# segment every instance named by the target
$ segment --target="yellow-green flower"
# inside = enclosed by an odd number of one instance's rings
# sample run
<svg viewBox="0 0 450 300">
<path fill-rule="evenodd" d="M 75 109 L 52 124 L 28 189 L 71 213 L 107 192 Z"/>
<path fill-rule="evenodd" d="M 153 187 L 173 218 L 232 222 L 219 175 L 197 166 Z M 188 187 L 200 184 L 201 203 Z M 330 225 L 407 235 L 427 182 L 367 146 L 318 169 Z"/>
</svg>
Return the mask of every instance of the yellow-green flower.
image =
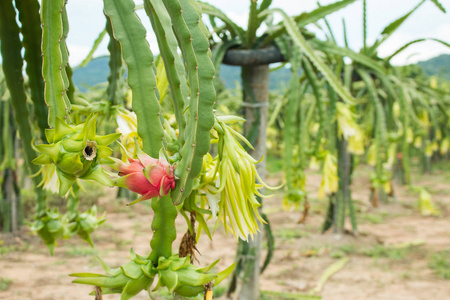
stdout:
<svg viewBox="0 0 450 300">
<path fill-rule="evenodd" d="M 432 142 L 431 142 L 427 140 L 426 142 L 425 153 L 424 153 L 426 157 L 431 157 L 433 154 L 433 146 Z"/>
<path fill-rule="evenodd" d="M 422 146 L 422 138 L 421 136 L 417 136 L 414 140 L 414 147 L 415 147 L 420 149 Z"/>
<path fill-rule="evenodd" d="M 383 164 L 383 168 L 391 172 L 395 164 L 397 157 L 397 144 L 393 143 L 389 145 L 387 155 L 387 161 Z"/>
<path fill-rule="evenodd" d="M 356 116 L 354 113 L 352 113 L 348 106 L 343 103 L 339 102 L 336 105 L 336 115 L 338 127 L 338 132 L 339 136 L 343 136 L 345 139 L 349 139 L 350 137 L 355 135 L 360 130 L 358 125 L 355 120 Z"/>
<path fill-rule="evenodd" d="M 414 135 L 413 131 L 409 126 L 406 130 L 406 134 L 407 138 L 406 139 L 409 144 L 413 143 L 414 139 Z"/>
<path fill-rule="evenodd" d="M 316 158 L 318 157 L 312 156 L 309 163 L 309 169 L 314 170 L 319 170 L 320 168 L 320 164 L 318 159 Z"/>
<path fill-rule="evenodd" d="M 393 107 L 393 114 L 396 119 L 398 119 L 400 116 L 400 104 L 398 102 L 394 102 Z"/>
<path fill-rule="evenodd" d="M 142 148 L 142 141 L 137 133 L 137 117 L 135 113 L 124 109 L 118 109 L 115 115 L 116 122 L 118 127 L 116 130 L 119 133 L 121 133 L 120 141 L 127 151 L 131 153 L 135 153 L 135 144 L 134 140 L 137 139 Z"/>
<path fill-rule="evenodd" d="M 427 216 L 439 216 L 441 213 L 435 206 L 432 200 L 431 194 L 427 192 L 424 188 L 420 188 L 419 205 L 419 209 L 422 215 Z"/>
<path fill-rule="evenodd" d="M 355 132 L 355 134 L 349 137 L 348 142 L 348 151 L 353 154 L 356 155 L 363 155 L 365 150 L 364 147 L 364 142 L 365 138 L 364 133 L 361 129 L 358 128 Z"/>
<path fill-rule="evenodd" d="M 376 143 L 373 143 L 369 148 L 367 154 L 367 163 L 371 166 L 375 166 L 377 161 L 377 154 L 378 156 L 376 149 L 377 151 Z"/>
<path fill-rule="evenodd" d="M 443 155 L 447 153 L 449 149 L 450 143 L 450 139 L 447 137 L 445 138 L 441 141 L 440 148 L 440 154 Z"/>
<path fill-rule="evenodd" d="M 422 122 L 423 126 L 428 127 L 430 126 L 429 114 L 428 113 L 426 110 L 424 110 L 418 114 L 418 119 Z"/>
<path fill-rule="evenodd" d="M 335 156 L 329 153 L 327 153 L 325 157 L 323 168 L 323 175 L 321 185 L 319 189 L 319 198 L 325 198 L 325 194 L 328 196 L 338 191 L 338 187 L 337 164 L 337 160 Z"/>
<path fill-rule="evenodd" d="M 231 232 L 235 237 L 245 240 L 259 231 L 257 219 L 260 223 L 265 223 L 257 210 L 261 205 L 256 196 L 264 197 L 259 191 L 262 188 L 274 189 L 263 182 L 256 169 L 256 164 L 259 162 L 249 155 L 238 141 L 239 140 L 251 147 L 248 141 L 240 134 L 228 126 L 226 123 L 230 123 L 243 121 L 243 119 L 236 117 L 217 117 L 214 128 L 218 136 L 218 142 L 219 154 L 216 162 L 209 160 L 209 166 L 214 168 L 214 173 L 212 173 L 212 168 L 206 173 L 204 179 L 211 183 L 204 187 L 210 195 L 219 195 L 219 201 L 218 216 L 224 225 L 226 230 Z M 212 182 L 216 180 L 216 175 L 219 186 Z"/>
<path fill-rule="evenodd" d="M 435 133 L 436 137 L 436 141 L 440 141 L 442 138 L 442 131 L 439 129 L 437 129 Z"/>
</svg>

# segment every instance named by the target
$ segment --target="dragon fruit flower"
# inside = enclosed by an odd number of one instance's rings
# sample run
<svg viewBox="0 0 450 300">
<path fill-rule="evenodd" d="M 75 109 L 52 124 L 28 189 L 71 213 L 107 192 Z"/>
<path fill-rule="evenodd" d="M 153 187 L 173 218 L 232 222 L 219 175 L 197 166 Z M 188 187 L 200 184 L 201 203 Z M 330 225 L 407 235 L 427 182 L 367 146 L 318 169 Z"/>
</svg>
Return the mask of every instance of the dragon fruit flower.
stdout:
<svg viewBox="0 0 450 300">
<path fill-rule="evenodd" d="M 113 187 L 112 181 L 100 165 L 114 163 L 109 157 L 113 151 L 107 146 L 117 139 L 122 134 L 118 133 L 101 136 L 96 134 L 96 126 L 97 114 L 90 114 L 86 119 L 84 123 L 76 125 L 68 124 L 62 119 L 56 116 L 55 128 L 44 130 L 48 144 L 44 144 L 36 145 L 36 149 L 43 154 L 31 161 L 35 164 L 44 166 L 40 172 L 44 175 L 43 186 L 58 184 L 58 189 L 61 196 L 65 196 L 76 180 L 79 179 L 94 180 L 106 186 Z"/>
<path fill-rule="evenodd" d="M 129 205 L 156 197 L 161 197 L 167 195 L 169 191 L 175 188 L 175 182 L 176 178 L 174 175 L 174 166 L 170 165 L 162 153 L 160 153 L 159 159 L 153 158 L 146 154 L 139 148 L 138 144 L 136 144 L 136 152 L 138 160 L 128 156 L 128 162 L 124 162 L 116 159 L 116 164 L 112 167 L 119 171 L 119 178 L 113 180 L 115 185 L 126 188 L 143 196 L 142 197 L 130 203 Z"/>
</svg>

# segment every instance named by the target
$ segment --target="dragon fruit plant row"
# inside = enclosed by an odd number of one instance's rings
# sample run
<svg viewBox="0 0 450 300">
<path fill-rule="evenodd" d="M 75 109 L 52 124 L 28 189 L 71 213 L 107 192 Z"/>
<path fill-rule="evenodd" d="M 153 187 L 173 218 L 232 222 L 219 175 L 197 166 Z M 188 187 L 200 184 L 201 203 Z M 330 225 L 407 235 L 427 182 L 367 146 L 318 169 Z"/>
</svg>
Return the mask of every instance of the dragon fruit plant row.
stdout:
<svg viewBox="0 0 450 300">
<path fill-rule="evenodd" d="M 193 263 L 197 232 L 203 231 L 212 239 L 206 220 L 211 218 L 223 223 L 224 227 L 236 237 L 245 240 L 258 232 L 258 222 L 264 222 L 257 209 L 260 205 L 257 199 L 261 188 L 271 188 L 262 181 L 256 170 L 257 161 L 246 152 L 240 142 L 250 145 L 246 139 L 232 128 L 231 124 L 246 121 L 242 118 L 230 116 L 215 116 L 213 109 L 215 101 L 214 78 L 215 70 L 212 63 L 206 28 L 202 22 L 200 9 L 194 1 L 145 0 L 144 5 L 158 42 L 162 63 L 156 68 L 146 37 L 146 30 L 135 13 L 134 0 L 104 1 L 104 10 L 111 37 L 110 46 L 115 43 L 128 69 L 128 84 L 132 93 L 132 113 L 122 108 L 116 110 L 116 117 L 127 125 L 127 134 L 116 133 L 97 135 L 97 113 L 91 112 L 79 125 L 72 121 L 83 119 L 74 115 L 77 105 L 73 105 L 67 49 L 65 42 L 68 32 L 68 20 L 64 0 L 42 0 L 41 14 L 42 22 L 42 63 L 49 128 L 44 131 L 47 143 L 34 146 L 41 154 L 31 162 L 42 166 L 36 176 L 44 187 L 57 182 L 59 194 L 68 196 L 68 214 L 60 215 L 57 211 L 48 209 L 42 199 L 32 229 L 36 231 L 52 252 L 57 239 L 77 234 L 92 245 L 90 234 L 106 219 L 98 216 L 95 207 L 83 214 L 77 211 L 79 180 L 94 180 L 107 187 L 120 186 L 140 194 L 140 198 L 129 204 L 149 200 L 154 213 L 150 254 L 142 256 L 131 251 L 131 260 L 117 269 L 111 269 L 99 258 L 106 274 L 74 273 L 75 283 L 86 284 L 101 288 L 103 293 L 121 293 L 121 299 L 129 299 L 143 290 L 150 292 L 151 286 L 167 288 L 169 292 L 185 297 L 195 297 L 204 292 L 211 293 L 211 287 L 220 283 L 234 269 L 233 264 L 218 274 L 212 270 L 217 261 L 206 267 L 197 267 Z M 178 254 L 174 253 L 172 245 L 176 237 L 175 218 L 179 214 L 185 217 L 189 228 L 182 240 Z M 160 103 L 170 98 L 176 122 L 170 124 L 163 114 Z M 113 150 L 107 146 L 120 139 L 122 160 L 113 157 Z M 211 143 L 217 144 L 216 157 L 209 153 Z M 159 83 L 162 79 L 168 83 L 164 89 Z M 105 165 L 118 172 L 105 171 Z M 165 97 L 167 85 L 170 97 Z"/>
</svg>

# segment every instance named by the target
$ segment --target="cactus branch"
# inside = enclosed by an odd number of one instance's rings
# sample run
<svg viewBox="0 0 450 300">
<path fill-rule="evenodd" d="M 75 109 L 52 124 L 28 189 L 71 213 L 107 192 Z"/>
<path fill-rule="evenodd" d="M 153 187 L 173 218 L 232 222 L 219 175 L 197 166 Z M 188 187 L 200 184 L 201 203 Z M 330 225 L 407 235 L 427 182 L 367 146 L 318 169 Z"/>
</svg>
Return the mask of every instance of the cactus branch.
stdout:
<svg viewBox="0 0 450 300">
<path fill-rule="evenodd" d="M 163 145 L 164 134 L 161 119 L 161 109 L 156 94 L 156 79 L 153 69 L 153 55 L 146 39 L 146 30 L 134 11 L 135 5 L 133 0 L 126 0 L 110 1 L 104 0 L 104 7 L 105 13 L 111 20 L 114 36 L 120 43 L 122 48 L 122 56 L 128 68 L 128 83 L 132 91 L 133 107 L 138 119 L 138 134 L 142 138 L 144 151 L 152 157 L 158 157 L 159 152 Z"/>
<path fill-rule="evenodd" d="M 25 50 L 24 58 L 27 64 L 26 70 L 29 80 L 31 99 L 34 104 L 34 112 L 41 134 L 41 138 L 45 140 L 44 130 L 48 127 L 47 122 L 47 109 L 44 98 L 44 82 L 42 76 L 41 38 L 42 34 L 42 30 L 40 25 L 39 2 L 38 0 L 30 0 L 26 1 L 14 1 L 19 14 L 19 19 L 22 25 L 21 30 L 23 37 L 23 46 Z"/>
<path fill-rule="evenodd" d="M 189 89 L 186 80 L 185 68 L 181 59 L 177 52 L 177 41 L 170 25 L 170 18 L 166 9 L 161 1 L 149 0 L 145 0 L 144 5 L 157 38 L 161 56 L 164 62 L 165 69 L 171 92 L 175 114 L 179 130 L 179 136 L 180 146 L 184 145 L 185 136 L 186 118 L 183 114 L 185 103 L 188 97 Z"/>
<path fill-rule="evenodd" d="M 41 10 L 43 31 L 42 44 L 43 66 L 43 74 L 45 85 L 45 100 L 49 108 L 48 122 L 51 128 L 55 126 L 56 117 L 60 117 L 61 119 L 65 119 L 69 108 L 64 98 L 67 97 L 65 88 L 66 88 L 62 73 L 65 68 L 62 51 L 64 47 L 60 45 L 65 41 L 64 35 L 63 16 L 65 13 L 65 0 L 59 0 L 55 1 L 47 0 L 43 0 Z"/>
<path fill-rule="evenodd" d="M 202 23 L 201 18 L 197 11 L 196 3 L 188 0 L 181 0 L 175 1 L 163 0 L 164 4 L 172 20 L 173 29 L 179 43 L 187 69 L 191 91 L 189 104 L 186 131 L 186 139 L 181 151 L 182 158 L 176 170 L 176 174 L 179 179 L 175 190 L 172 195 L 172 199 L 176 205 L 180 204 L 191 192 L 194 180 L 200 174 L 203 164 L 203 157 L 209 150 L 210 144 L 209 133 L 214 124 L 213 106 L 215 99 L 215 92 L 213 83 L 215 70 L 210 57 L 210 52 L 208 39 L 202 30 Z"/>
</svg>

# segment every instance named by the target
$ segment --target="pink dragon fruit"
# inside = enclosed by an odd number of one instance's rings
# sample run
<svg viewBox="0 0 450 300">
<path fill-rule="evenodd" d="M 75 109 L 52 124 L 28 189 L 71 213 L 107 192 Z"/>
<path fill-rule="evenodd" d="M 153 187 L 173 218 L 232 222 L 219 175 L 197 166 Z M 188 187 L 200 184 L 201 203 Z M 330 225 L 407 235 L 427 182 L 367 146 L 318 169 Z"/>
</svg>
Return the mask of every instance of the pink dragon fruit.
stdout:
<svg viewBox="0 0 450 300">
<path fill-rule="evenodd" d="M 126 188 L 143 196 L 129 204 L 129 206 L 138 202 L 156 197 L 161 197 L 167 195 L 171 189 L 175 189 L 175 184 L 174 167 L 170 165 L 161 153 L 159 159 L 153 158 L 141 151 L 137 151 L 138 160 L 128 157 L 128 164 L 116 159 L 115 169 L 118 169 L 120 177 L 114 180 L 115 185 Z"/>
</svg>

